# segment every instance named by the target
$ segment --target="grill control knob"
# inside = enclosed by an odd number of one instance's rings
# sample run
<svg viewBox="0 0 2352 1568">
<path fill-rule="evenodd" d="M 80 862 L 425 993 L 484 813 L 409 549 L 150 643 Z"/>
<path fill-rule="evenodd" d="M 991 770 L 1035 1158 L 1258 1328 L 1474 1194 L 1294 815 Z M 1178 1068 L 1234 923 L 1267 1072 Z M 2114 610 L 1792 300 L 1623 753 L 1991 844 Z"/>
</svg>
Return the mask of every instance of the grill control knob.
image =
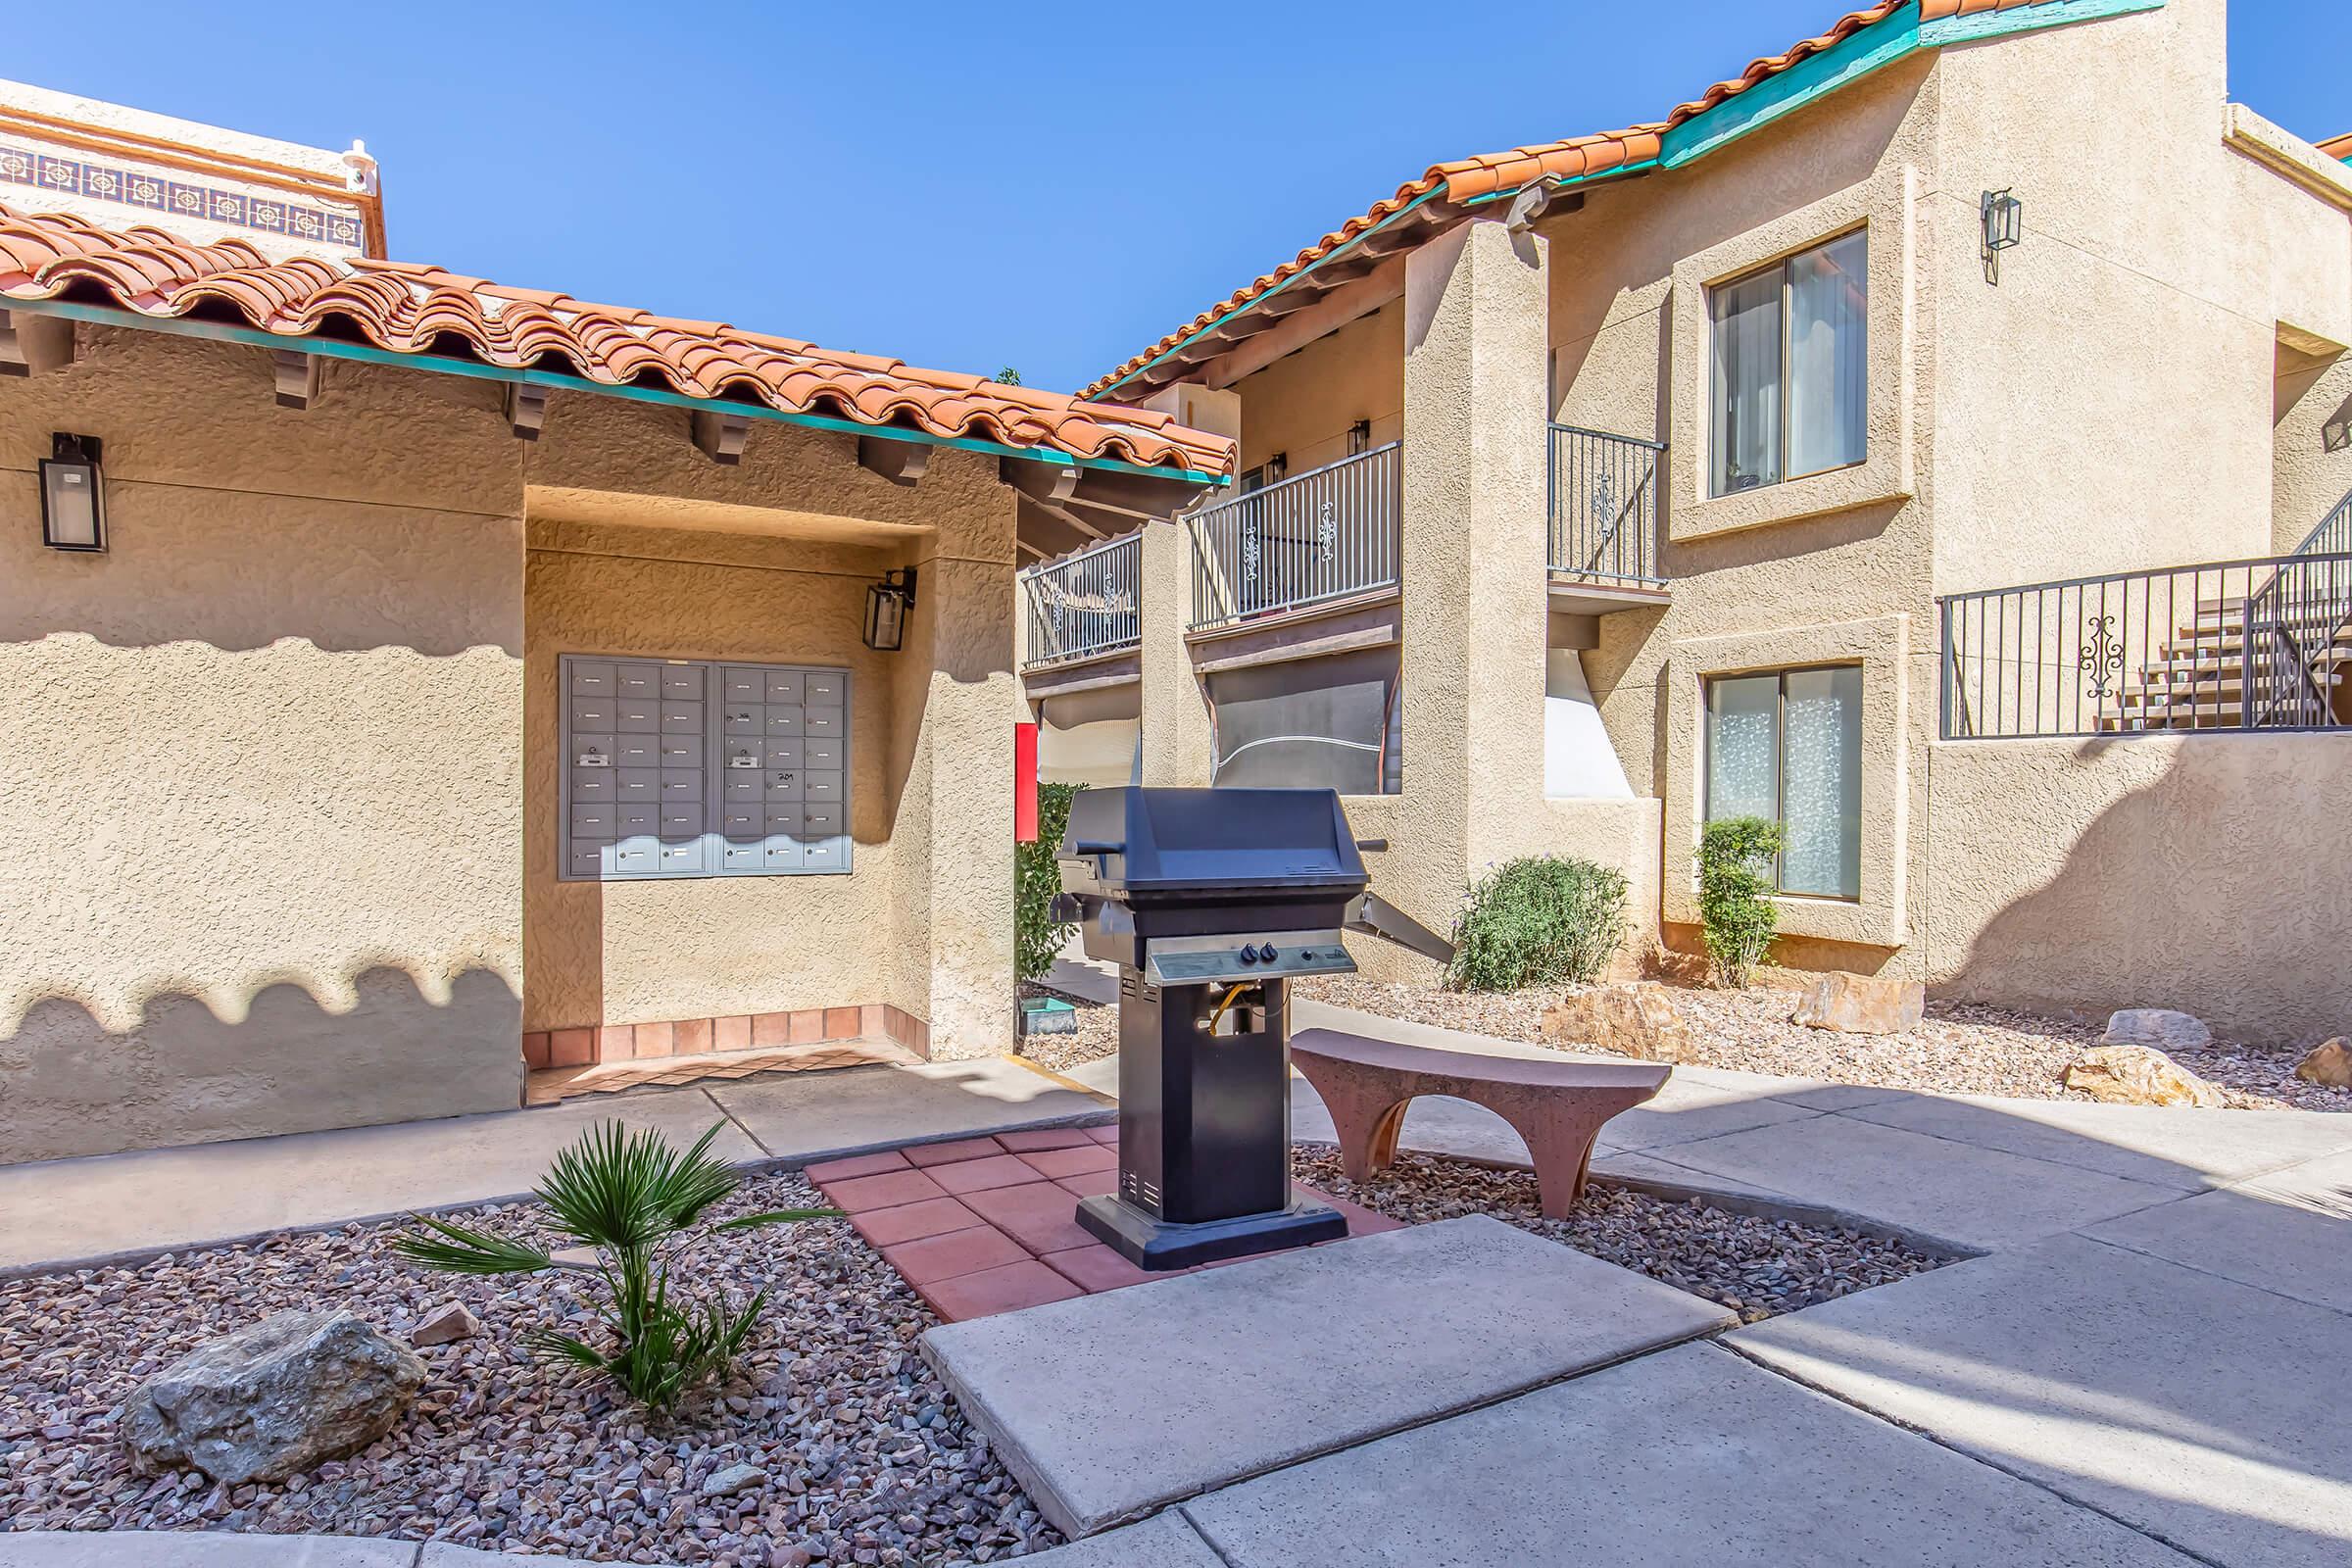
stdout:
<svg viewBox="0 0 2352 1568">
<path fill-rule="evenodd" d="M 1258 956 L 1261 961 L 1274 961 L 1278 956 L 1278 951 L 1271 943 L 1261 945 L 1258 951 Z"/>
<path fill-rule="evenodd" d="M 1251 946 L 1245 943 L 1238 956 L 1241 962 L 1245 964 L 1255 963 L 1257 956 L 1256 950 Z"/>
</svg>

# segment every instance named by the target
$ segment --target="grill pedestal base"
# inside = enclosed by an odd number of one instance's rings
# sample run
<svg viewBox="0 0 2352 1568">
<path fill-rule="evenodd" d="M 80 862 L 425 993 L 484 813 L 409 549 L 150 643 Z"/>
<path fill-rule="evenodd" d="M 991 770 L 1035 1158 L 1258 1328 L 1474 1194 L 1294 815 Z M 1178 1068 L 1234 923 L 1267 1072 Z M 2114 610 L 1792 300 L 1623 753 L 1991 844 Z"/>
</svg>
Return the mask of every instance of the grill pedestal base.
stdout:
<svg viewBox="0 0 2352 1568">
<path fill-rule="evenodd" d="M 1296 1203 L 1274 1211 L 1190 1224 L 1158 1219 L 1114 1197 L 1104 1196 L 1082 1200 L 1076 1212 L 1079 1225 L 1120 1252 L 1129 1262 L 1148 1271 L 1164 1271 L 1341 1239 L 1348 1234 L 1346 1217 L 1326 1205 Z"/>
</svg>

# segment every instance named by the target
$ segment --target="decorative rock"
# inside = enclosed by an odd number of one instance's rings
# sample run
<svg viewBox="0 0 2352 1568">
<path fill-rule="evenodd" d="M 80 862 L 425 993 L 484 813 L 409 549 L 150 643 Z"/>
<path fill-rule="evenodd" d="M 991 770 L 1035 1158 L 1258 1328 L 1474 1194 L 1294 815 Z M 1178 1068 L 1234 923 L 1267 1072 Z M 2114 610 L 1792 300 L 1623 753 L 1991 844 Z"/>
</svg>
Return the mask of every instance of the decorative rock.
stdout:
<svg viewBox="0 0 2352 1568">
<path fill-rule="evenodd" d="M 767 1472 L 759 1466 L 748 1463 L 735 1463 L 714 1473 L 702 1484 L 701 1494 L 708 1498 L 732 1496 L 764 1485 L 768 1478 Z"/>
<path fill-rule="evenodd" d="M 480 1332 L 481 1324 L 477 1317 L 461 1302 L 452 1301 L 430 1311 L 409 1337 L 412 1345 L 420 1348 L 470 1339 Z"/>
<path fill-rule="evenodd" d="M 350 1312 L 285 1312 L 207 1344 L 134 1389 L 123 1404 L 122 1428 L 136 1466 L 148 1472 L 191 1466 L 222 1484 L 278 1480 L 366 1446 L 388 1433 L 426 1376 L 423 1360 Z"/>
<path fill-rule="evenodd" d="M 2111 1014 L 2099 1043 L 2103 1046 L 2138 1046 L 2161 1052 L 2209 1047 L 2213 1042 L 2210 1028 L 2194 1016 L 2180 1011 L 2152 1008 L 2120 1010 Z"/>
<path fill-rule="evenodd" d="M 2216 1107 L 2226 1102 L 2216 1087 L 2182 1068 L 2160 1051 L 2137 1045 L 2102 1045 L 2085 1050 L 2066 1070 L 2065 1085 L 2106 1102 L 2127 1104 Z"/>
<path fill-rule="evenodd" d="M 1642 1059 L 1676 1062 L 1693 1059 L 1696 1053 L 1679 1011 L 1665 985 L 1645 981 L 1596 988 L 1569 996 L 1544 1014 L 1541 1030 L 1547 1041 L 1565 1044 L 1584 1043 Z"/>
<path fill-rule="evenodd" d="M 1898 1034 L 1922 1021 L 1926 994 L 1922 982 L 1834 972 L 1823 974 L 1804 989 L 1790 1019 L 1800 1025 L 1838 1032 L 1881 1035 Z"/>
<path fill-rule="evenodd" d="M 2352 1088 L 2352 1038 L 2338 1037 L 2328 1041 L 2314 1050 L 2299 1062 L 2294 1070 L 2297 1078 L 2327 1087 L 2343 1089 Z"/>
</svg>

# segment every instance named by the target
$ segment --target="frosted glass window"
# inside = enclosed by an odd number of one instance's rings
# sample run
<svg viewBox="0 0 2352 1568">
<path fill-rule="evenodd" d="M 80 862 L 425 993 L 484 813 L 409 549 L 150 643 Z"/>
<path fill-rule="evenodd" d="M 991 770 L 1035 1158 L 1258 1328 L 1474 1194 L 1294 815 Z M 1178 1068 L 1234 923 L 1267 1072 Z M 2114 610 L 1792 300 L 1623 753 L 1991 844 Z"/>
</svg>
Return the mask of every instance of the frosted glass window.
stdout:
<svg viewBox="0 0 2352 1568">
<path fill-rule="evenodd" d="M 1705 780 L 1707 820 L 1756 815 L 1782 823 L 1785 848 L 1775 872 L 1783 893 L 1850 900 L 1860 897 L 1861 734 L 1862 673 L 1858 666 L 1838 666 L 1710 680 L 1706 688 Z"/>
<path fill-rule="evenodd" d="M 1867 317 L 1867 232 L 1859 230 L 1711 290 L 1711 493 L 1720 496 L 1858 464 L 1866 458 Z"/>
</svg>

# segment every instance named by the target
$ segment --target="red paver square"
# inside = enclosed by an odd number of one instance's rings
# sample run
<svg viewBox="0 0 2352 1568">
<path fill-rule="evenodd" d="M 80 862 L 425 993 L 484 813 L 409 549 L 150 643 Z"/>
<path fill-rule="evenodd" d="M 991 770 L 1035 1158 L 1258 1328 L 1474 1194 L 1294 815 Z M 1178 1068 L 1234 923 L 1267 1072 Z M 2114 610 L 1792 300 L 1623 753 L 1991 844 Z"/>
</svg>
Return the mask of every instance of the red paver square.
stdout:
<svg viewBox="0 0 2352 1568">
<path fill-rule="evenodd" d="M 1090 1135 L 1096 1142 L 1115 1147 L 1119 1140 L 1118 1127 L 1115 1122 L 1107 1125 L 1088 1129 Z"/>
<path fill-rule="evenodd" d="M 1116 1151 L 1091 1142 L 1085 1148 L 1048 1151 L 1025 1153 L 1019 1157 L 1045 1177 L 1056 1179 L 1117 1169 Z"/>
<path fill-rule="evenodd" d="M 999 1153 L 992 1156 L 928 1167 L 927 1175 L 945 1192 L 961 1195 L 1038 1180 L 1038 1173 L 1016 1156 Z"/>
<path fill-rule="evenodd" d="M 1005 1152 L 993 1137 L 982 1137 L 942 1143 L 907 1146 L 900 1151 L 911 1165 L 925 1167 L 981 1159 L 1002 1154 Z"/>
<path fill-rule="evenodd" d="M 996 1135 L 996 1140 L 1006 1151 L 1017 1153 L 1093 1146 L 1094 1141 L 1087 1128 L 1051 1128 L 1011 1132 Z"/>
<path fill-rule="evenodd" d="M 1323 1203 L 1337 1209 L 1348 1222 L 1348 1235 L 1352 1237 L 1372 1235 L 1404 1228 L 1403 1222 L 1300 1184 L 1293 1184 L 1295 1200 Z"/>
<path fill-rule="evenodd" d="M 1098 1244 L 1048 1254 L 1041 1260 L 1091 1294 L 1170 1277 L 1169 1273 L 1152 1273 L 1139 1268 L 1106 1245 Z"/>
<path fill-rule="evenodd" d="M 923 1172 L 909 1168 L 862 1177 L 837 1181 L 824 1185 L 824 1192 L 834 1205 L 852 1212 L 892 1207 L 947 1196 L 943 1189 Z"/>
<path fill-rule="evenodd" d="M 959 1321 L 1077 1298 L 1085 1293 L 1047 1265 L 1032 1259 L 920 1285 L 916 1290 L 945 1320 Z"/>
<path fill-rule="evenodd" d="M 970 1193 L 963 1198 L 965 1204 L 985 1220 L 1009 1235 L 1033 1252 L 1043 1255 L 1096 1243 L 1098 1239 L 1079 1226 L 1075 1217 L 1078 1198 L 1056 1183 L 1034 1180 L 1022 1185 Z"/>
<path fill-rule="evenodd" d="M 1086 1198 L 1113 1195 L 1117 1190 L 1117 1171 L 1112 1168 L 1059 1179 L 1054 1184 L 1077 1198 Z"/>
<path fill-rule="evenodd" d="M 983 1225 L 981 1218 L 953 1198 L 942 1198 L 887 1208 L 867 1210 L 852 1216 L 852 1224 L 868 1243 L 879 1248 Z"/>
<path fill-rule="evenodd" d="M 908 1168 L 908 1163 L 900 1152 L 893 1150 L 819 1162 L 807 1167 L 804 1173 L 811 1182 L 824 1183 L 879 1174 Z"/>
<path fill-rule="evenodd" d="M 909 1283 L 917 1286 L 956 1276 L 971 1274 L 1027 1259 L 1032 1255 L 1015 1241 L 996 1229 L 984 1225 L 914 1240 L 883 1248 L 882 1254 Z"/>
</svg>

